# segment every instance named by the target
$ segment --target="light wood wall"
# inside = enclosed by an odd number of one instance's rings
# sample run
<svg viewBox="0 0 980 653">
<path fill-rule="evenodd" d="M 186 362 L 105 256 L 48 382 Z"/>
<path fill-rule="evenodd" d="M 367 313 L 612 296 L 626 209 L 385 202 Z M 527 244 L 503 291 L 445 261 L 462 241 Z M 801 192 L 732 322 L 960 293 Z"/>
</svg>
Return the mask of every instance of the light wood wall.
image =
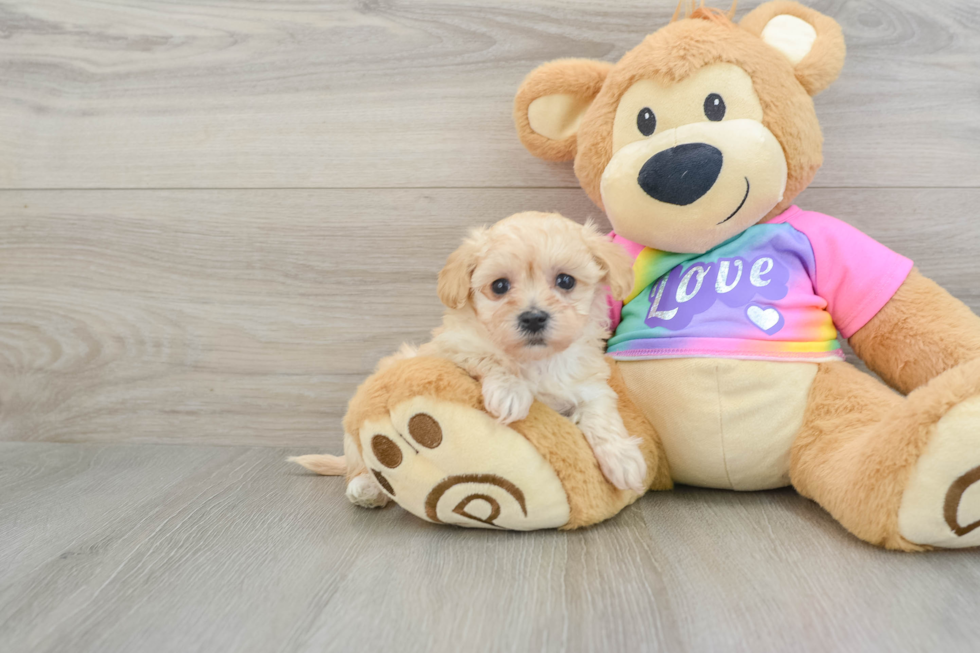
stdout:
<svg viewBox="0 0 980 653">
<path fill-rule="evenodd" d="M 672 2 L 567 0 L 423 3 L 209 2 L 190 3 L 34 0 L 0 4 L 0 289 L 0 441 L 226 444 L 337 447 L 343 404 L 377 360 L 403 341 L 422 340 L 440 317 L 434 275 L 467 228 L 527 209 L 558 210 L 576 219 L 599 215 L 578 187 L 568 164 L 547 164 L 529 156 L 517 141 L 510 118 L 512 95 L 524 75 L 542 61 L 570 55 L 615 60 L 673 13 Z M 929 3 L 819 0 L 808 3 L 842 22 L 850 51 L 840 81 L 815 99 L 825 132 L 825 166 L 799 204 L 843 218 L 905 254 L 976 310 L 980 308 L 980 217 L 980 12 L 966 1 Z"/>
</svg>

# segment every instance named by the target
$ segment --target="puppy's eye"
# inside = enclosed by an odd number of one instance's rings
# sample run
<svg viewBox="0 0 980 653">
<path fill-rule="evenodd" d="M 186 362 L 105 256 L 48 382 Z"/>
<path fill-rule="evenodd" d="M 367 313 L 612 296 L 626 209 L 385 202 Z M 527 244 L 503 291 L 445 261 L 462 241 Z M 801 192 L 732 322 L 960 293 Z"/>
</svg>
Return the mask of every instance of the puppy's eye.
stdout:
<svg viewBox="0 0 980 653">
<path fill-rule="evenodd" d="M 637 127 L 641 134 L 645 136 L 649 136 L 654 133 L 656 126 L 656 119 L 655 115 L 651 109 L 646 107 L 639 111 L 637 118 Z"/>
<path fill-rule="evenodd" d="M 726 112 L 726 106 L 722 97 L 716 93 L 711 93 L 706 98 L 703 107 L 705 116 L 711 121 L 722 121 Z"/>
<path fill-rule="evenodd" d="M 504 278 L 502 278 L 494 281 L 491 285 L 491 289 L 494 294 L 501 296 L 505 294 L 509 291 L 510 287 L 510 281 Z"/>
<path fill-rule="evenodd" d="M 566 290 L 571 290 L 576 285 L 576 280 L 571 276 L 567 274 L 562 273 L 557 276 L 555 283 L 557 287 Z"/>
</svg>

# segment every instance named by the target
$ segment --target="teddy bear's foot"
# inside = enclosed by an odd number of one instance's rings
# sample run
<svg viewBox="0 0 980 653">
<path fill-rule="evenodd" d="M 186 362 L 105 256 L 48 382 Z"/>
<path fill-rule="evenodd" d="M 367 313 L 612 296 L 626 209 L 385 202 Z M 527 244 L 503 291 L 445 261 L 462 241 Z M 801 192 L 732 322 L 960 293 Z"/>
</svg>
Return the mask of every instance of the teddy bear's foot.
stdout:
<svg viewBox="0 0 980 653">
<path fill-rule="evenodd" d="M 397 405 L 386 415 L 363 422 L 359 431 L 363 459 L 369 471 L 386 494 L 404 508 L 427 521 L 472 527 L 523 530 L 562 527 L 570 521 L 570 507 L 564 488 L 553 468 L 521 434 L 500 424 L 485 412 L 460 404 L 416 395 Z"/>
<path fill-rule="evenodd" d="M 913 470 L 903 495 L 899 512 L 899 530 L 902 537 L 915 544 L 946 548 L 960 548 L 980 546 L 980 397 L 972 397 L 951 408 L 936 424 L 934 434 Z"/>
</svg>

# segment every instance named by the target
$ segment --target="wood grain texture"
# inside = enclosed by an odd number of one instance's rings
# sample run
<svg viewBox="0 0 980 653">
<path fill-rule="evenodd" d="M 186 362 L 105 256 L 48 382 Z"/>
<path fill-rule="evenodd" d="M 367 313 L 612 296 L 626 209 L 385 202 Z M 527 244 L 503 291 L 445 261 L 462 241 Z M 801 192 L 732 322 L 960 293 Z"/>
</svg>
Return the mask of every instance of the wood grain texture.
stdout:
<svg viewBox="0 0 980 653">
<path fill-rule="evenodd" d="M 598 214 L 580 190 L 452 190 L 232 191 L 48 191 L 0 192 L 0 440 L 158 442 L 340 447 L 339 420 L 349 397 L 378 360 L 404 341 L 422 342 L 443 313 L 435 292 L 436 272 L 470 226 L 493 221 L 519 210 L 558 210 L 578 220 Z M 973 216 L 980 199 L 979 189 L 891 190 L 807 190 L 799 204 L 841 217 L 917 261 L 922 270 L 978 311 L 980 291 L 974 281 L 980 238 Z"/>
<path fill-rule="evenodd" d="M 0 188 L 517 187 L 576 187 L 570 166 L 536 161 L 519 145 L 510 119 L 513 94 L 528 71 L 550 59 L 574 56 L 614 61 L 670 18 L 676 0 L 630 0 L 602 3 L 585 0 L 407 2 L 284 0 L 272 2 L 210 0 L 185 4 L 151 0 L 111 3 L 94 0 L 7 0 L 0 7 Z M 841 80 L 816 99 L 825 134 L 827 165 L 814 182 L 817 187 L 980 186 L 980 38 L 980 6 L 972 0 L 861 0 L 812 0 L 809 4 L 840 21 L 850 50 Z M 740 2 L 740 16 L 760 2 Z"/>
<path fill-rule="evenodd" d="M 742 493 L 688 489 L 648 496 L 609 522 L 581 532 L 498 533 L 429 525 L 396 507 L 374 512 L 353 507 L 343 498 L 340 480 L 315 477 L 282 462 L 287 450 L 270 448 L 0 443 L 0 649 L 8 652 L 253 651 L 609 651 L 974 651 L 979 637 L 976 556 L 966 551 L 927 555 L 894 554 L 867 546 L 847 534 L 814 504 L 789 491 Z"/>
</svg>

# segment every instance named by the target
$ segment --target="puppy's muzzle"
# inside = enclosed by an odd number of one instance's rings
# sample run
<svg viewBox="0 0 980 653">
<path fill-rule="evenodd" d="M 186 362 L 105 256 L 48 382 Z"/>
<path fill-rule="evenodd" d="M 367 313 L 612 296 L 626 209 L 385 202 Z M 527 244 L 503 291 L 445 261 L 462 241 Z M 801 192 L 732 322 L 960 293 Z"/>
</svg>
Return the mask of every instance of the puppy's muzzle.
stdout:
<svg viewBox="0 0 980 653">
<path fill-rule="evenodd" d="M 664 203 L 682 206 L 690 205 L 706 194 L 713 186 L 718 178 L 723 162 L 723 154 L 717 147 L 704 143 L 686 143 L 658 152 L 644 163 L 639 172 L 637 181 L 645 193 L 654 199 Z"/>
<path fill-rule="evenodd" d="M 539 310 L 529 310 L 521 313 L 518 317 L 518 324 L 521 331 L 530 335 L 537 335 L 545 329 L 550 318 L 550 316 L 547 312 Z"/>
</svg>

